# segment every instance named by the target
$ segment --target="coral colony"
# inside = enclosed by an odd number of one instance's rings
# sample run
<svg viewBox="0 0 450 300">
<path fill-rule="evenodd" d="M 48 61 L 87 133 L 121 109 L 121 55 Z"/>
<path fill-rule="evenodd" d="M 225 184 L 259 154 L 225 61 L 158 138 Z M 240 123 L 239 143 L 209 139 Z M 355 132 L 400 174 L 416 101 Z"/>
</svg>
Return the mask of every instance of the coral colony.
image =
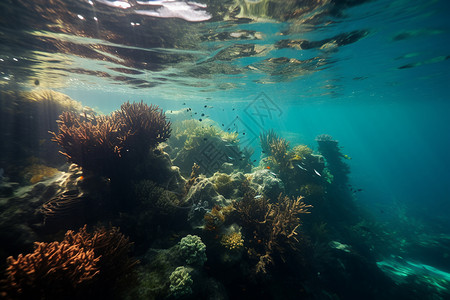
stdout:
<svg viewBox="0 0 450 300">
<path fill-rule="evenodd" d="M 328 135 L 317 136 L 317 152 L 306 145 L 293 145 L 272 129 L 260 133 L 261 158 L 257 162 L 251 149 L 241 149 L 237 133 L 223 131 L 220 126 L 205 117 L 202 121 L 184 118 L 169 121 L 169 117 L 156 105 L 127 102 L 109 115 L 99 115 L 64 95 L 48 92 L 8 95 L 12 103 L 18 103 L 23 110 L 50 121 L 36 136 L 31 132 L 19 132 L 16 145 L 23 150 L 15 152 L 16 173 L 13 168 L 1 170 L 2 204 L 0 240 L 4 274 L 1 284 L 1 297 L 7 299 L 238 299 L 246 297 L 252 299 L 346 299 L 346 295 L 386 295 L 407 299 L 408 282 L 396 287 L 377 267 L 371 250 L 381 238 L 387 238 L 382 229 L 370 229 L 364 215 L 355 204 L 348 180 L 349 168 L 336 140 Z M 37 145 L 46 130 L 57 147 L 46 147 L 47 157 L 37 157 L 28 145 Z M 52 116 L 37 108 L 41 105 L 52 106 Z M 61 168 L 61 160 L 47 158 L 61 155 L 68 160 Z M 374 277 L 379 281 L 377 287 L 372 284 Z M 11 110 L 21 120 L 21 114 Z"/>
</svg>

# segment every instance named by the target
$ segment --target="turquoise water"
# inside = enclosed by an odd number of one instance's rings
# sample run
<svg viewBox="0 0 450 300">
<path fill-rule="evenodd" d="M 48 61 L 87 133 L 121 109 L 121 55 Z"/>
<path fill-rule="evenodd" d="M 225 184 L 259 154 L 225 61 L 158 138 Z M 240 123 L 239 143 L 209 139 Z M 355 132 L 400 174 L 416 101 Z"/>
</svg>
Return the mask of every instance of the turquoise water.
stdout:
<svg viewBox="0 0 450 300">
<path fill-rule="evenodd" d="M 407 274 L 388 277 L 405 285 L 404 276 L 418 276 L 421 286 L 438 285 L 433 299 L 443 299 L 450 294 L 448 289 L 450 217 L 450 96 L 448 89 L 450 82 L 450 3 L 444 0 L 422 1 L 391 0 L 357 1 L 202 1 L 206 6 L 180 1 L 163 1 L 155 8 L 155 1 L 55 1 L 52 5 L 41 1 L 6 1 L 0 5 L 0 85 L 3 92 L 49 89 L 63 93 L 100 113 L 108 114 L 118 109 L 125 100 L 159 105 L 169 116 L 176 111 L 188 111 L 187 119 L 212 120 L 224 131 L 237 132 L 242 146 L 251 146 L 255 151 L 251 159 L 257 167 L 262 157 L 259 135 L 272 129 L 292 145 L 305 144 L 317 153 L 316 136 L 327 133 L 337 140 L 349 166 L 348 199 L 373 222 L 395 237 L 399 244 L 416 250 L 387 253 L 393 249 L 368 252 L 386 274 Z M 1 168 L 8 177 L 10 150 L 5 144 L 2 149 Z M 336 298 L 316 294 L 309 299 L 353 299 L 351 294 L 336 293 Z M 16 131 L 4 121 L 0 130 L 7 135 Z M 189 9 L 173 16 L 175 9 L 184 5 Z M 21 253 L 15 249 L 1 252 L 3 256 Z M 396 260 L 388 258 L 390 254 L 406 257 Z M 424 275 L 419 272 L 422 264 L 428 266 Z M 137 12 L 150 9 L 152 16 Z M 426 281 L 427 275 L 437 279 Z"/>
<path fill-rule="evenodd" d="M 69 85 L 61 90 L 73 98 L 106 113 L 116 109 L 125 100 L 142 99 L 149 103 L 156 103 L 166 110 L 184 109 L 183 102 L 197 112 L 205 111 L 215 122 L 229 124 L 237 115 L 258 134 L 261 129 L 252 122 L 243 110 L 263 92 L 279 106 L 280 112 L 265 119 L 264 129 L 273 128 L 294 144 L 304 143 L 314 147 L 314 139 L 318 134 L 327 133 L 338 139 L 345 148 L 344 152 L 351 156 L 352 184 L 365 190 L 358 195 L 358 200 L 371 209 L 377 217 L 395 219 L 400 209 L 406 209 L 418 217 L 446 219 L 449 208 L 449 179 L 448 170 L 450 166 L 448 137 L 450 132 L 448 92 L 449 72 L 449 24 L 445 14 L 449 5 L 443 1 L 372 1 L 342 10 L 342 17 L 326 17 L 324 21 L 333 20 L 332 24 L 309 26 L 308 31 L 290 36 L 317 41 L 355 30 L 366 30 L 369 34 L 356 42 L 326 53 L 317 49 L 300 51 L 290 49 L 272 50 L 264 56 L 236 59 L 229 62 L 233 66 L 249 66 L 269 57 L 287 57 L 303 60 L 322 55 L 325 64 L 291 77 L 247 70 L 242 75 L 206 77 L 206 81 L 214 81 L 211 85 L 230 84 L 223 90 L 179 86 L 170 82 L 152 90 L 129 89 L 121 86 L 113 91 L 107 88 L 75 81 L 75 87 Z M 240 29 L 255 30 L 264 35 L 264 39 L 254 43 L 267 46 L 287 37 L 278 34 L 293 24 L 270 21 L 231 26 L 233 30 Z M 201 44 L 208 56 L 215 55 L 208 48 L 221 49 L 229 45 L 232 41 Z M 203 109 L 204 103 L 214 108 Z"/>
</svg>

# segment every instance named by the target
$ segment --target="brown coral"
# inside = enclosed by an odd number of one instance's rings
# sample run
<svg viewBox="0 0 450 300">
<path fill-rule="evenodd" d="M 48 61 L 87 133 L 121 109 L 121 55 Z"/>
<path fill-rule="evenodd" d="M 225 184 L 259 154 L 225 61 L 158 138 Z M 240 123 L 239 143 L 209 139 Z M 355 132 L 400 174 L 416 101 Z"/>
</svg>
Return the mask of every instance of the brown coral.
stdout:
<svg viewBox="0 0 450 300">
<path fill-rule="evenodd" d="M 108 116 L 77 115 L 71 112 L 65 112 L 61 114 L 58 123 L 59 130 L 58 134 L 52 132 L 53 138 L 63 149 L 62 153 L 68 160 L 81 166 L 86 169 L 98 172 L 104 175 L 110 175 L 119 161 L 127 160 L 139 160 L 149 149 L 154 147 L 159 143 L 166 140 L 170 135 L 171 131 L 170 127 L 171 123 L 167 121 L 161 110 L 156 106 L 141 103 L 124 103 L 119 110 Z"/>
<path fill-rule="evenodd" d="M 105 281 L 110 282 L 121 276 L 126 275 L 138 262 L 138 261 L 129 257 L 128 255 L 131 250 L 132 244 L 127 237 L 120 233 L 119 228 L 115 227 L 108 230 L 103 227 L 98 228 L 92 233 L 87 233 L 87 227 L 86 225 L 76 233 L 70 230 L 65 234 L 65 240 L 69 243 L 79 245 L 87 249 L 92 249 L 97 257 L 101 258 L 98 265 L 102 271 L 100 275 L 103 282 Z"/>
<path fill-rule="evenodd" d="M 6 278 L 3 283 L 6 291 L 5 297 L 15 299 L 73 299 L 81 295 L 93 294 L 93 288 L 99 289 L 112 284 L 120 277 L 126 275 L 137 262 L 127 256 L 132 243 L 120 233 L 118 228 L 109 229 L 99 228 L 93 234 L 87 233 L 86 225 L 77 232 L 68 230 L 62 242 L 36 243 L 34 252 L 26 255 L 20 254 L 17 259 L 9 257 L 7 261 Z"/>
<path fill-rule="evenodd" d="M 66 240 L 62 242 L 42 243 L 35 242 L 35 252 L 24 255 L 20 254 L 17 259 L 10 257 L 7 260 L 8 266 L 6 270 L 7 277 L 5 283 L 8 298 L 17 299 L 48 299 L 70 296 L 82 284 L 91 281 L 99 272 L 98 263 L 100 258 L 96 257 L 92 249 L 87 250 L 80 245 L 68 243 Z"/>
<path fill-rule="evenodd" d="M 273 167 L 278 167 L 276 168 L 281 172 L 285 174 L 290 165 L 291 154 L 289 151 L 289 142 L 285 139 L 277 135 L 274 130 L 270 130 L 260 134 L 260 142 L 263 152 L 273 164 Z"/>
<path fill-rule="evenodd" d="M 249 239 L 249 254 L 258 260 L 256 267 L 256 273 L 267 273 L 266 267 L 274 262 L 273 254 L 277 254 L 284 261 L 283 254 L 287 249 L 296 250 L 298 242 L 297 235 L 297 229 L 300 225 L 301 221 L 299 215 L 306 213 L 311 206 L 302 202 L 302 196 L 292 201 L 289 197 L 280 195 L 277 203 L 270 203 L 266 198 L 259 198 L 255 199 L 254 193 L 248 192 L 241 201 L 235 202 L 234 205 L 238 215 L 239 222 L 247 236 L 252 236 L 253 238 Z"/>
</svg>

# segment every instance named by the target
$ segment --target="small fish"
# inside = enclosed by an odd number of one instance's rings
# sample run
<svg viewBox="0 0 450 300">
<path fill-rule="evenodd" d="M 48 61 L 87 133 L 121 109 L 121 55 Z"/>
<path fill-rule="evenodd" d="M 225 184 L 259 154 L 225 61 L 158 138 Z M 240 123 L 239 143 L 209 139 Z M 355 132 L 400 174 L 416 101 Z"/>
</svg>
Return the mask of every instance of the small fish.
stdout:
<svg viewBox="0 0 450 300">
<path fill-rule="evenodd" d="M 207 138 L 203 138 L 204 141 L 207 141 Z"/>
<path fill-rule="evenodd" d="M 207 105 L 204 105 L 204 108 L 207 108 Z"/>
<path fill-rule="evenodd" d="M 222 128 L 224 126 L 223 122 L 222 124 Z"/>
<path fill-rule="evenodd" d="M 201 116 L 205 116 L 204 112 L 203 114 L 202 112 Z"/>
<path fill-rule="evenodd" d="M 253 162 L 256 162 L 256 159 L 254 159 Z"/>
<path fill-rule="evenodd" d="M 265 168 L 270 170 L 271 167 L 269 166 L 265 166 L 267 167 Z"/>
<path fill-rule="evenodd" d="M 184 105 L 186 105 L 186 103 L 181 104 Z"/>
<path fill-rule="evenodd" d="M 270 172 L 270 174 L 276 177 L 278 175 L 276 173 L 272 172 Z"/>
<path fill-rule="evenodd" d="M 303 167 L 299 164 L 295 164 L 302 170 L 307 171 L 307 169 Z M 317 172 L 317 171 L 316 170 L 316 172 Z"/>
<path fill-rule="evenodd" d="M 247 133 L 243 132 L 242 135 L 245 135 Z"/>
<path fill-rule="evenodd" d="M 314 171 L 317 175 L 321 177 L 321 175 L 318 171 L 314 169 Z"/>
<path fill-rule="evenodd" d="M 202 122 L 202 119 L 200 117 L 199 121 Z"/>
<path fill-rule="evenodd" d="M 259 199 L 263 196 L 261 195 L 257 195 L 253 198 L 258 199 Z"/>
<path fill-rule="evenodd" d="M 344 158 L 349 160 L 352 159 L 352 158 L 347 155 L 343 155 Z"/>
</svg>

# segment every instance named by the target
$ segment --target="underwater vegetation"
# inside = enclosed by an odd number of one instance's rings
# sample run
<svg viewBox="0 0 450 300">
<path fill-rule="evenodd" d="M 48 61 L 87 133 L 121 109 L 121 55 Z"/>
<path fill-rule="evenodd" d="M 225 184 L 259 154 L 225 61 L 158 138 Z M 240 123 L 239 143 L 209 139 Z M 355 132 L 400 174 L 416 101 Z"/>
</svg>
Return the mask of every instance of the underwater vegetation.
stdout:
<svg viewBox="0 0 450 300">
<path fill-rule="evenodd" d="M 252 299 L 444 299 L 449 295 L 447 281 L 436 278 L 437 271 L 430 268 L 422 271 L 416 264 L 402 260 L 392 261 L 386 258 L 396 251 L 400 256 L 413 248 L 420 252 L 437 245 L 443 262 L 450 247 L 449 239 L 441 236 L 426 239 L 410 229 L 411 242 L 407 242 L 370 218 L 358 205 L 349 183 L 350 168 L 337 140 L 328 135 L 317 136 L 317 152 L 312 145 L 294 145 L 273 130 L 260 133 L 260 142 L 263 153 L 260 160 L 250 161 L 251 149 L 242 149 L 236 134 L 224 132 L 210 120 L 176 120 L 173 125 L 158 106 L 127 102 L 110 115 L 100 115 L 74 104 L 66 111 L 53 114 L 54 120 L 46 127 L 68 161 L 58 164 L 27 151 L 21 168 L 12 178 L 18 182 L 10 182 L 9 168 L 1 172 L 0 219 L 0 255 L 2 272 L 0 296 L 6 299 Z M 408 281 L 391 270 L 390 265 L 408 268 Z M 218 156 L 214 164 L 206 163 L 205 149 Z M 28 148 L 24 138 L 20 137 L 16 146 Z M 411 220 L 403 226 L 413 226 Z M 416 283 L 423 287 L 412 289 Z M 426 284 L 436 285 L 427 289 Z"/>
<path fill-rule="evenodd" d="M 60 117 L 58 123 L 58 133 L 53 132 L 53 140 L 63 148 L 62 154 L 71 162 L 75 163 L 88 170 L 109 176 L 113 175 L 117 166 L 123 166 L 131 161 L 135 163 L 146 155 L 150 148 L 153 148 L 170 137 L 171 130 L 170 125 L 161 110 L 156 106 L 149 105 L 142 103 L 127 103 L 122 104 L 121 109 L 108 116 L 81 115 L 65 111 Z"/>
</svg>

